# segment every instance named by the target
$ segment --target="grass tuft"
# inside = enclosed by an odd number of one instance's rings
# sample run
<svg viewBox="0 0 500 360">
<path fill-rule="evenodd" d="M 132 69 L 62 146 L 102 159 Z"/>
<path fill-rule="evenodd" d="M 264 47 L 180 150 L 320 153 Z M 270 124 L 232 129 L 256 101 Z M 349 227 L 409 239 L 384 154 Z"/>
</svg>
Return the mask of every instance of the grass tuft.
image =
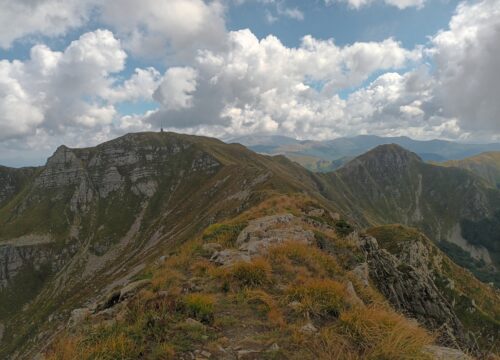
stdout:
<svg viewBox="0 0 500 360">
<path fill-rule="evenodd" d="M 214 224 L 208 227 L 204 232 L 202 237 L 204 242 L 212 242 L 217 243 L 225 247 L 233 247 L 240 232 L 246 227 L 247 223 L 242 223 L 233 225 L 227 224 Z"/>
<path fill-rule="evenodd" d="M 249 287 L 249 288 L 261 286 L 267 284 L 271 282 L 270 275 L 272 270 L 269 262 L 262 258 L 257 258 L 250 262 L 243 262 L 245 261 L 238 262 L 231 266 L 228 270 L 228 274 L 231 279 L 239 285 L 243 287 Z"/>
<path fill-rule="evenodd" d="M 186 315 L 194 318 L 202 322 L 209 323 L 213 322 L 214 314 L 214 306 L 216 302 L 215 298 L 213 295 L 201 293 L 192 293 L 184 296 L 181 303 L 186 314 Z"/>
<path fill-rule="evenodd" d="M 312 315 L 320 317 L 330 317 L 328 316 L 338 317 L 340 313 L 348 307 L 346 300 L 347 297 L 345 285 L 336 281 L 327 279 L 307 279 L 303 284 L 290 286 L 287 291 L 287 302 L 300 301 L 300 312 L 307 316 Z"/>
<path fill-rule="evenodd" d="M 411 322 L 395 312 L 386 310 L 379 307 L 373 306 L 364 308 L 354 308 L 341 314 L 340 319 L 340 326 L 341 332 L 351 338 L 360 348 L 364 357 L 371 359 L 385 359 L 389 360 L 406 359 L 410 360 L 429 359 L 429 357 L 423 350 L 424 347 L 432 342 L 432 337 L 415 323 Z"/>
</svg>

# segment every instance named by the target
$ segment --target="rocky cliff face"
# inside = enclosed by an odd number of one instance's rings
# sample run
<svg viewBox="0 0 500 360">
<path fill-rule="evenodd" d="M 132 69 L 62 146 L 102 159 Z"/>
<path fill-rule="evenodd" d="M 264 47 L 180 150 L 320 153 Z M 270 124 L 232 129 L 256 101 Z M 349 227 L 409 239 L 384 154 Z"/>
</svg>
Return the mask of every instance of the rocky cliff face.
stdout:
<svg viewBox="0 0 500 360">
<path fill-rule="evenodd" d="M 489 286 L 476 280 L 472 274 L 456 265 L 432 243 L 432 241 L 416 230 L 399 225 L 387 225 L 368 229 L 368 235 L 361 237 L 360 244 L 367 257 L 371 277 L 379 288 L 394 306 L 410 316 L 419 320 L 438 333 L 443 343 L 478 353 L 478 347 L 483 348 L 500 336 L 500 315 L 497 306 L 500 300 L 500 294 Z"/>
<path fill-rule="evenodd" d="M 380 290 L 393 306 L 439 333 L 440 342 L 445 345 L 468 351 L 478 351 L 473 339 L 468 338 L 462 324 L 447 301 L 434 283 L 427 265 L 429 257 L 427 249 L 421 244 L 415 246 L 399 256 L 394 256 L 386 250 L 379 247 L 376 239 L 369 236 L 361 237 L 360 245 L 367 257 L 370 277 L 374 280 Z"/>
<path fill-rule="evenodd" d="M 45 190 L 73 187 L 77 189 L 71 199 L 72 210 L 76 211 L 79 206 L 83 209 L 95 198 L 106 199 L 114 192 L 126 190 L 128 186 L 134 194 L 143 197 L 152 197 L 158 188 L 158 176 L 172 176 L 172 168 L 168 167 L 173 164 L 180 153 L 184 155 L 193 144 L 187 141 L 173 137 L 164 143 L 157 143 L 143 144 L 140 138 L 133 136 L 126 136 L 115 141 L 103 144 L 97 148 L 83 149 L 70 149 L 62 145 L 48 161 L 44 171 L 35 179 L 35 188 Z M 186 171 L 209 171 L 221 165 L 212 157 L 205 153 L 194 154 L 187 167 Z"/>
<path fill-rule="evenodd" d="M 0 207 L 5 204 L 22 189 L 25 184 L 30 180 L 36 171 L 36 168 L 28 168 L 16 169 L 0 166 Z"/>
</svg>

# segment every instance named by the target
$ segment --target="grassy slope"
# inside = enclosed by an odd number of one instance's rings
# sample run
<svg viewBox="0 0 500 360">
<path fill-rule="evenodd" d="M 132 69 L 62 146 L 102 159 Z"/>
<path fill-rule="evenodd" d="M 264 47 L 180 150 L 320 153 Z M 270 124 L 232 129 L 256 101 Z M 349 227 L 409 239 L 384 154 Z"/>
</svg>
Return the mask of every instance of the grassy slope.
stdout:
<svg viewBox="0 0 500 360">
<path fill-rule="evenodd" d="M 450 167 L 456 167 L 466 169 L 485 179 L 492 186 L 498 188 L 500 187 L 500 152 L 487 152 L 461 160 L 453 160 L 438 164 L 440 165 Z"/>
<path fill-rule="evenodd" d="M 364 358 L 405 359 L 427 359 L 422 347 L 432 342 L 432 337 L 416 325 L 393 311 L 374 288 L 362 286 L 348 271 L 359 262 L 359 255 L 354 245 L 331 229 L 315 228 L 316 234 L 332 251 L 324 252 L 315 246 L 287 243 L 271 248 L 268 254 L 249 263 L 236 263 L 229 267 L 218 267 L 206 259 L 210 256 L 202 248 L 202 243 L 216 241 L 224 247 L 232 248 L 234 237 L 243 224 L 252 218 L 275 213 L 291 212 L 298 216 L 304 216 L 304 211 L 315 202 L 302 196 L 277 196 L 222 224 L 209 227 L 202 235 L 185 242 L 160 268 L 151 268 L 152 285 L 119 310 L 116 322 L 110 323 L 96 317 L 70 334 L 62 335 L 48 351 L 48 359 L 95 358 L 127 358 L 178 359 L 197 349 L 209 350 L 216 358 L 223 356 L 222 349 L 239 349 L 256 351 L 250 358 L 271 359 L 357 359 Z M 367 306 L 356 306 L 347 295 L 346 285 L 351 282 Z M 299 330 L 311 320 L 318 329 L 318 333 L 308 335 Z"/>
<path fill-rule="evenodd" d="M 5 188 L 1 190 L 8 188 L 12 190 L 5 194 L 9 196 L 2 197 L 1 195 L 2 191 L 0 191 L 0 207 L 4 205 L 9 201 L 26 186 L 27 186 L 34 176 L 39 170 L 39 168 L 32 167 L 22 168 L 13 168 L 5 167 L 0 165 L 0 186 Z"/>
</svg>

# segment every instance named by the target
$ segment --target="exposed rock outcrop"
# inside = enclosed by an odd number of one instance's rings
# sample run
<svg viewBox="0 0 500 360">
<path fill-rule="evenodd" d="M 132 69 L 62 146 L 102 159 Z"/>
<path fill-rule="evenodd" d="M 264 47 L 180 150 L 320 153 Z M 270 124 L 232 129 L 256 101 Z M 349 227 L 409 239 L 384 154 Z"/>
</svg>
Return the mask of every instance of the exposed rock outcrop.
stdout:
<svg viewBox="0 0 500 360">
<path fill-rule="evenodd" d="M 17 169 L 0 166 L 0 206 L 4 205 L 8 201 L 18 193 L 27 182 L 31 180 L 32 176 L 35 174 L 36 168 L 23 168 Z"/>
<path fill-rule="evenodd" d="M 72 201 L 72 209 L 83 208 L 93 199 L 97 197 L 104 199 L 114 192 L 130 186 L 132 192 L 139 196 L 152 197 L 158 188 L 157 177 L 166 170 L 162 169 L 173 157 L 192 146 L 189 142 L 173 138 L 169 143 L 154 145 L 141 143 L 141 138 L 133 135 L 128 135 L 114 141 L 102 144 L 98 148 L 78 149 L 71 149 L 65 146 L 59 147 L 52 157 L 50 157 L 43 171 L 35 180 L 35 187 L 47 190 L 64 188 L 69 186 L 76 188 Z M 193 158 L 190 165 L 190 171 L 196 171 L 205 170 L 218 167 L 220 163 L 212 157 L 205 153 L 199 151 Z"/>
<path fill-rule="evenodd" d="M 285 214 L 281 215 L 275 215 L 259 218 L 251 221 L 240 233 L 236 241 L 237 249 L 228 249 L 213 252 L 211 260 L 220 265 L 229 265 L 239 261 L 250 261 L 251 257 L 261 254 L 265 254 L 271 246 L 280 244 L 287 241 L 298 242 L 308 244 L 312 244 L 315 240 L 314 233 L 310 230 L 306 230 L 301 222 L 303 220 L 291 214 Z"/>
<path fill-rule="evenodd" d="M 10 244 L 6 245 L 0 245 L 0 289 L 7 287 L 10 281 L 14 279 L 24 268 L 29 268 L 34 271 L 39 271 L 45 265 L 51 273 L 56 272 L 62 268 L 66 262 L 76 250 L 75 246 L 66 248 L 62 251 L 55 251 L 53 247 L 49 245 L 32 245 L 20 246 Z"/>
<path fill-rule="evenodd" d="M 435 360 L 472 360 L 472 358 L 463 352 L 459 350 L 445 347 L 437 346 L 428 346 L 425 351 Z"/>
<path fill-rule="evenodd" d="M 380 290 L 395 308 L 416 319 L 430 328 L 439 332 L 439 340 L 443 345 L 470 351 L 477 351 L 475 343 L 466 333 L 460 321 L 454 312 L 451 306 L 441 294 L 431 278 L 427 264 L 429 260 L 428 253 L 425 247 L 416 245 L 410 250 L 398 257 L 379 247 L 376 239 L 370 236 L 360 236 L 360 245 L 366 255 L 370 276 Z"/>
</svg>

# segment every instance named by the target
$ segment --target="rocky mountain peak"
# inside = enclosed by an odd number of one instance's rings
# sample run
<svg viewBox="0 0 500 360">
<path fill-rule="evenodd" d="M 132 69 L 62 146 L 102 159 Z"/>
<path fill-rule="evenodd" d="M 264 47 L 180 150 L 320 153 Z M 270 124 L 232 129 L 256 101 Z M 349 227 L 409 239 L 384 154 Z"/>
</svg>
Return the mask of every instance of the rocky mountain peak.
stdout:
<svg viewBox="0 0 500 360">
<path fill-rule="evenodd" d="M 396 144 L 379 145 L 370 151 L 358 157 L 351 162 L 354 164 L 363 164 L 366 166 L 371 166 L 391 169 L 399 169 L 408 167 L 412 164 L 422 162 L 422 159 L 416 154 Z"/>
</svg>

